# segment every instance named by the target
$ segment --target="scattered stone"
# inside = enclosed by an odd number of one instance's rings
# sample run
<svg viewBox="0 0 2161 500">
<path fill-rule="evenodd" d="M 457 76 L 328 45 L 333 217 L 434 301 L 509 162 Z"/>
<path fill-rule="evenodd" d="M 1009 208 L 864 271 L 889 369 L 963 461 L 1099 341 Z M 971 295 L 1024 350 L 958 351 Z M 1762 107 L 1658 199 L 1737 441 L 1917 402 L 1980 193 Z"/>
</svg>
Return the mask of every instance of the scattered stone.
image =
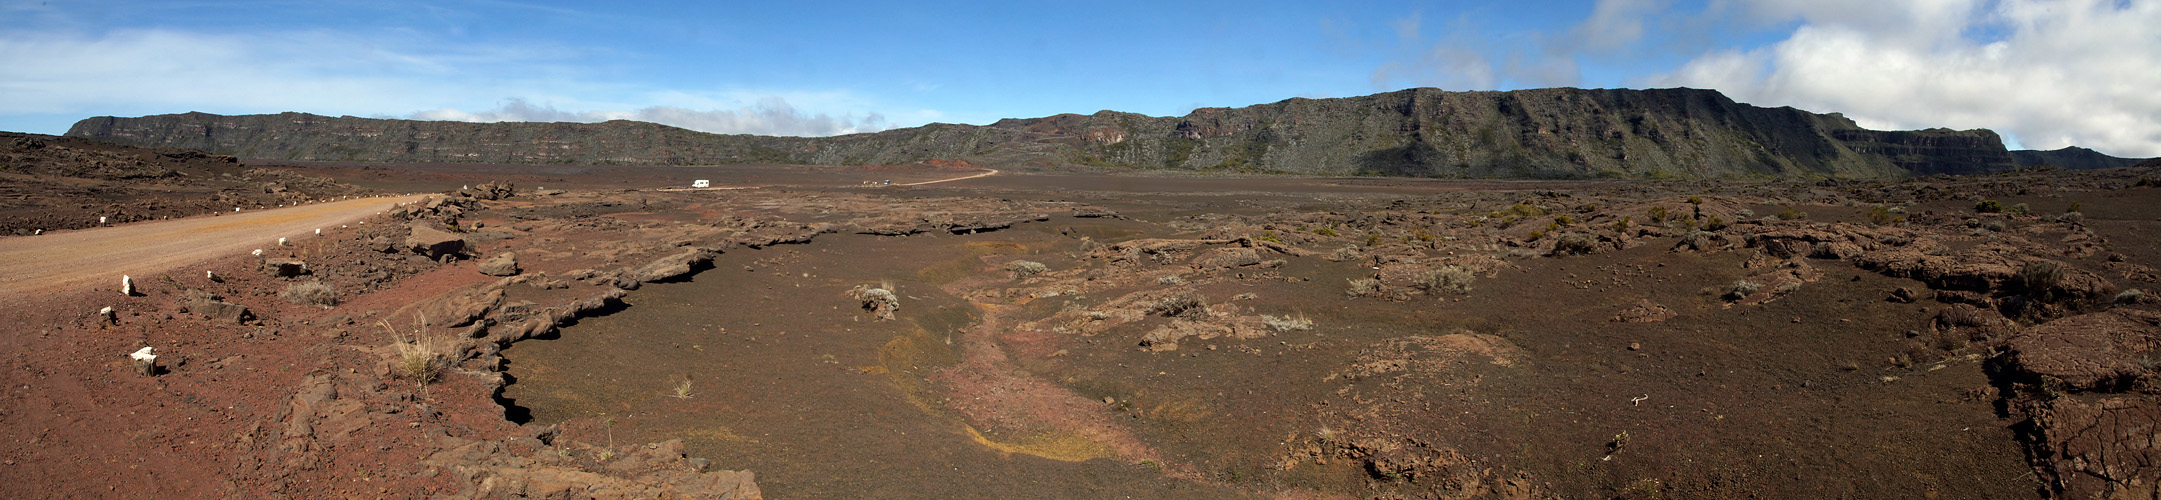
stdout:
<svg viewBox="0 0 2161 500">
<path fill-rule="evenodd" d="M 1617 322 L 1644 323 L 1661 322 L 1677 316 L 1677 314 L 1668 308 L 1647 299 L 1641 299 L 1632 307 L 1622 311 L 1610 320 Z"/>
<path fill-rule="evenodd" d="M 155 376 L 158 371 L 157 356 L 152 347 L 144 347 L 128 355 L 134 368 L 136 369 L 137 373 L 143 376 Z"/>
<path fill-rule="evenodd" d="M 271 260 L 265 262 L 265 269 L 271 272 L 274 276 L 282 278 L 299 276 L 311 273 L 304 261 L 288 259 L 281 259 L 279 260 Z"/>
<path fill-rule="evenodd" d="M 237 304 L 226 302 L 220 297 L 201 290 L 190 290 L 184 294 L 181 304 L 184 312 L 190 312 L 209 319 L 239 324 L 255 318 L 247 307 Z"/>
<path fill-rule="evenodd" d="M 448 256 L 460 255 L 466 249 L 466 242 L 462 236 L 436 229 L 420 224 L 416 224 L 411 227 L 411 232 L 405 242 L 405 248 L 412 252 L 424 255 L 432 259 L 438 259 Z"/>
<path fill-rule="evenodd" d="M 476 268 L 480 273 L 491 276 L 510 276 L 517 275 L 520 271 L 514 253 L 505 252 L 483 262 Z"/>
</svg>

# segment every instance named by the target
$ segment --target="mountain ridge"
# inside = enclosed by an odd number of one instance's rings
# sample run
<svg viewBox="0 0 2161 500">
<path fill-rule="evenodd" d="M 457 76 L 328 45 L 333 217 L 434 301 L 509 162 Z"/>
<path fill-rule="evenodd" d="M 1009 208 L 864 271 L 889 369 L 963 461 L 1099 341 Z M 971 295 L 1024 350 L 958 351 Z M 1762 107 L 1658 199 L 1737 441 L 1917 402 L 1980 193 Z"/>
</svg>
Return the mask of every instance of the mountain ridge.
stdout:
<svg viewBox="0 0 2161 500">
<path fill-rule="evenodd" d="M 84 119 L 65 134 L 140 145 L 185 147 L 261 160 L 424 162 L 649 164 L 656 165 L 755 163 L 839 165 L 904 163 L 955 158 L 998 167 L 1059 168 L 1075 165 L 1116 168 L 1334 175 L 1372 175 L 1459 178 L 1677 178 L 1876 177 L 2008 171 L 2018 164 L 1994 131 L 1933 129 L 1912 131 L 1868 131 L 1838 113 L 1820 114 L 1788 107 L 1766 108 L 1736 102 L 1715 91 L 1692 89 L 1545 89 L 1457 92 L 1420 88 L 1353 97 L 1317 99 L 1299 98 L 1235 108 L 1203 108 L 1172 118 L 1111 111 L 1000 120 L 986 126 L 931 123 L 924 126 L 830 137 L 788 137 L 711 134 L 646 122 L 554 123 L 517 122 L 475 123 L 318 116 L 304 113 L 223 116 L 201 113 Z"/>
</svg>

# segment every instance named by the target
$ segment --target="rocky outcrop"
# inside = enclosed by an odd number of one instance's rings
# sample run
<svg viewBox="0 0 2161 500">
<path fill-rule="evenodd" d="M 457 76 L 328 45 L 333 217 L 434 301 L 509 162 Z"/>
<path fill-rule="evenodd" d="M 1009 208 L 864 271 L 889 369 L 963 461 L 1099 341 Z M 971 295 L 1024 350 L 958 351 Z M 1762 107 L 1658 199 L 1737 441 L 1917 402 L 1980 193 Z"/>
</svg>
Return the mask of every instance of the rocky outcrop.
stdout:
<svg viewBox="0 0 2161 500">
<path fill-rule="evenodd" d="M 444 498 L 579 498 L 608 499 L 681 498 L 728 500 L 756 500 L 763 497 L 748 471 L 708 470 L 704 459 L 686 457 L 682 440 L 612 448 L 575 443 L 567 449 L 557 446 L 551 433 L 541 433 L 536 437 L 517 437 L 499 441 L 473 441 L 452 437 L 443 438 L 450 446 L 424 460 L 424 464 L 453 471 L 462 489 Z"/>
<path fill-rule="evenodd" d="M 462 236 L 423 225 L 413 225 L 410 234 L 405 241 L 405 248 L 433 259 L 437 259 L 447 256 L 453 256 L 461 254 L 465 249 L 466 243 Z"/>
<path fill-rule="evenodd" d="M 2138 165 L 2144 159 L 2116 157 L 2085 148 L 2070 146 L 2055 150 L 2015 150 L 2010 152 L 2017 165 L 2023 167 L 2044 165 L 2070 169 L 2097 169 L 2127 167 Z"/>
<path fill-rule="evenodd" d="M 254 319 L 253 315 L 246 306 L 223 301 L 223 297 L 199 290 L 190 290 L 185 293 L 180 302 L 183 311 L 199 315 L 209 319 L 238 324 Z"/>
<path fill-rule="evenodd" d="M 2161 399 L 2156 398 L 2155 350 L 2161 347 L 2161 313 L 2120 309 L 2059 319 L 2021 331 L 2007 342 L 2008 351 L 1994 372 L 2008 387 L 2007 408 L 2030 419 L 2033 433 L 2027 438 L 2030 459 L 2058 498 L 2133 498 L 2154 496 L 2161 477 L 2161 449 L 2152 446 L 2155 426 L 2161 423 Z"/>
<path fill-rule="evenodd" d="M 481 263 L 477 267 L 477 271 L 483 274 L 491 276 L 513 276 L 520 272 L 514 253 L 502 253 Z"/>
<path fill-rule="evenodd" d="M 1114 112 L 1002 120 L 986 126 L 944 124 L 823 138 L 716 135 L 644 122 L 562 123 L 488 123 L 412 121 L 300 114 L 224 116 L 196 113 L 129 118 L 99 117 L 79 121 L 67 134 L 132 144 L 192 148 L 256 159 L 331 161 L 646 164 L 776 163 L 837 165 L 900 164 L 937 159 L 958 159 L 989 166 L 1072 164 L 1152 169 L 1470 178 L 1515 177 L 1562 178 L 1771 177 L 1813 176 L 1874 177 L 2009 170 L 2014 162 L 1995 133 L 1985 130 L 1872 131 L 1840 115 L 1739 104 L 1715 91 L 1688 89 L 1540 89 L 1499 92 L 1455 92 L 1421 88 L 1358 97 L 1288 100 L 1239 108 L 1203 108 L 1178 118 Z"/>
</svg>

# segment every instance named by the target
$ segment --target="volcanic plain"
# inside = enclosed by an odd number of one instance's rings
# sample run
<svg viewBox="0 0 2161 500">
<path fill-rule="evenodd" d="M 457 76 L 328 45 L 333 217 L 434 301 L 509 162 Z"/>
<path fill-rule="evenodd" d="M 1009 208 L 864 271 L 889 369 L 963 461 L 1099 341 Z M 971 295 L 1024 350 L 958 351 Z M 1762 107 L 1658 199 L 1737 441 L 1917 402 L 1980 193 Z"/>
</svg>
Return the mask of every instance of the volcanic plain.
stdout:
<svg viewBox="0 0 2161 500">
<path fill-rule="evenodd" d="M 122 295 L 118 276 L 11 296 L 0 376 L 0 495 L 12 498 L 150 497 L 326 498 L 2031 498 L 2154 495 L 2161 464 L 2150 438 L 2161 413 L 2161 303 L 2145 292 L 2161 285 L 2161 169 L 2051 170 L 1887 180 L 1761 181 L 1500 181 L 1001 172 L 954 162 L 874 167 L 761 166 L 641 167 L 291 162 L 226 172 L 250 196 L 286 193 L 285 184 L 335 187 L 271 203 L 302 205 L 355 196 L 427 194 L 330 229 L 133 277 L 136 294 Z M 67 206 L 42 206 L 10 222 L 15 229 L 66 218 Z M 7 237 L 9 243 L 103 229 L 88 223 Z M 210 216 L 192 205 L 125 223 Z M 146 346 L 159 354 L 147 376 L 126 355 Z M 80 259 L 63 265 L 86 272 L 122 264 Z"/>
</svg>

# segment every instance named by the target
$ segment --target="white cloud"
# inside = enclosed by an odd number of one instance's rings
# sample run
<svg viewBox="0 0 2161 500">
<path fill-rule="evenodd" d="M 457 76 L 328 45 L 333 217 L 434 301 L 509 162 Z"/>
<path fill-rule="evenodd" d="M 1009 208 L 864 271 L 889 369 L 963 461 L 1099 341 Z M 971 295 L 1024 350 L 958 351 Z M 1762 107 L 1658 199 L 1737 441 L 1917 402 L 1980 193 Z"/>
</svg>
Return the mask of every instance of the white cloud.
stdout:
<svg viewBox="0 0 2161 500">
<path fill-rule="evenodd" d="M 425 109 L 412 117 L 477 121 L 595 121 L 622 119 L 649 121 L 709 132 L 790 135 L 829 135 L 881 130 L 890 127 L 874 101 L 848 92 L 732 90 L 705 92 L 655 90 L 634 84 L 591 80 L 581 75 L 595 74 L 590 50 L 547 44 L 449 46 L 409 34 L 367 36 L 321 31 L 251 34 L 219 34 L 167 29 L 114 31 L 93 36 L 74 32 L 0 32 L 0 67 L 12 68 L 0 81 L 0 115 L 131 115 L 201 111 L 225 114 L 268 113 L 295 111 L 332 115 L 384 116 Z M 904 119 L 936 115 L 936 111 L 902 112 Z M 532 102 L 551 103 L 580 111 L 564 111 Z"/>
<path fill-rule="evenodd" d="M 1717 89 L 1739 100 L 1762 105 L 1788 105 L 1816 111 L 1839 111 L 1872 128 L 1989 128 L 2008 134 L 2025 147 L 2048 150 L 2076 144 L 2120 156 L 2142 157 L 2161 156 L 2161 75 L 2161 33 L 2150 28 L 2161 24 L 2161 1 L 2153 0 L 1946 0 L 1898 2 L 1879 0 L 1768 0 L 1727 5 L 1765 22 L 1800 21 L 1785 40 L 1753 50 L 1719 50 L 1703 54 L 1655 83 Z"/>
<path fill-rule="evenodd" d="M 1594 7 L 1591 16 L 1570 31 L 1574 47 L 1581 50 L 1594 50 L 1611 51 L 1620 50 L 1643 38 L 1645 34 L 1644 19 L 1666 7 L 1668 0 L 1600 0 Z"/>
<path fill-rule="evenodd" d="M 859 118 L 848 116 L 836 117 L 821 113 L 800 112 L 781 97 L 768 97 L 754 104 L 733 109 L 692 109 L 670 106 L 654 106 L 633 110 L 587 111 L 562 111 L 548 105 L 534 105 L 522 99 L 505 100 L 497 109 L 472 112 L 444 108 L 412 114 L 410 119 L 482 122 L 598 122 L 612 120 L 632 120 L 656 123 L 711 133 L 799 136 L 824 136 L 881 131 L 890 127 L 882 115 L 875 113 Z"/>
</svg>

